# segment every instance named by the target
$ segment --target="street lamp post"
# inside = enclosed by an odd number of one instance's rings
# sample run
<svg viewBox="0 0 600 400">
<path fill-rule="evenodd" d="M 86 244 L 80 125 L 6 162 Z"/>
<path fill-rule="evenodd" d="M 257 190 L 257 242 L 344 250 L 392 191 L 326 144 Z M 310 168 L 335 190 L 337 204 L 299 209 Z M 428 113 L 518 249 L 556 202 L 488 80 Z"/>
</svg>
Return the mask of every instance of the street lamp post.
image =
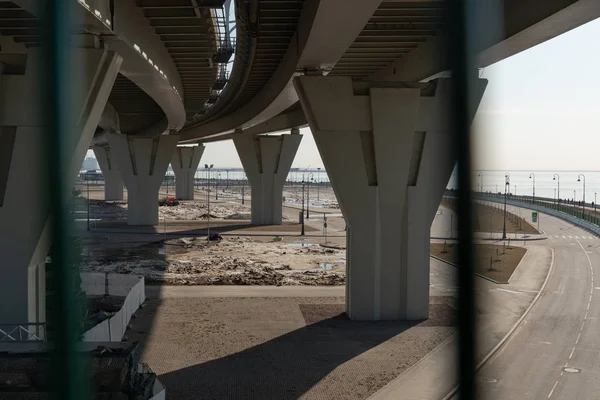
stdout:
<svg viewBox="0 0 600 400">
<path fill-rule="evenodd" d="M 532 199 L 532 203 L 535 203 L 535 175 L 532 171 L 529 176 L 530 179 L 533 178 L 533 182 L 532 191 L 533 194 Z"/>
<path fill-rule="evenodd" d="M 246 175 L 244 172 L 244 176 L 242 180 L 242 205 L 245 204 L 245 185 Z"/>
<path fill-rule="evenodd" d="M 507 172 L 505 175 L 505 184 L 504 205 L 504 213 L 503 230 L 503 234 L 502 239 L 506 239 L 506 226 L 507 206 L 507 191 L 510 184 L 510 174 Z"/>
<path fill-rule="evenodd" d="M 478 176 L 480 180 L 480 192 L 483 192 L 482 174 L 480 171 L 478 174 Z"/>
<path fill-rule="evenodd" d="M 320 177 L 318 173 L 317 178 L 317 202 L 319 202 L 319 191 L 320 181 Z M 320 167 L 317 168 L 319 172 L 319 174 L 321 169 Z"/>
<path fill-rule="evenodd" d="M 213 164 L 209 165 L 205 163 L 205 168 L 207 172 L 207 206 L 208 210 L 207 215 L 207 222 L 208 220 L 207 227 L 207 241 L 210 241 L 210 197 L 209 193 L 210 183 L 210 172 L 213 167 Z"/>
<path fill-rule="evenodd" d="M 215 200 L 218 200 L 218 190 L 217 186 L 219 179 L 220 181 L 221 174 L 219 171 L 216 175 L 215 184 Z"/>
<path fill-rule="evenodd" d="M 310 190 L 310 180 L 311 182 L 314 178 L 314 174 L 312 172 L 307 175 L 307 180 L 306 184 L 307 184 L 306 188 L 307 198 L 307 205 L 306 218 L 309 219 L 309 211 L 310 205 L 309 207 L 310 196 L 309 188 Z"/>
<path fill-rule="evenodd" d="M 88 172 L 86 172 L 85 177 L 86 177 L 87 191 L 87 231 L 91 230 L 90 229 L 90 198 L 89 181 L 89 177 Z"/>
<path fill-rule="evenodd" d="M 583 182 L 582 180 L 583 186 L 583 206 L 582 208 L 583 218 L 585 221 L 585 190 L 586 192 L 585 185 L 585 176 L 584 174 L 580 174 L 579 173 L 577 182 L 581 182 L 581 177 L 583 177 Z"/>
<path fill-rule="evenodd" d="M 305 184 L 304 175 L 303 173 L 302 186 L 302 211 L 301 215 L 302 215 L 301 221 L 302 225 L 301 236 L 303 236 L 305 235 L 305 231 L 304 216 L 305 218 L 304 211 L 304 190 Z"/>
<path fill-rule="evenodd" d="M 559 174 L 554 174 L 553 179 L 557 181 L 557 203 L 560 204 L 560 179 Z"/>
</svg>

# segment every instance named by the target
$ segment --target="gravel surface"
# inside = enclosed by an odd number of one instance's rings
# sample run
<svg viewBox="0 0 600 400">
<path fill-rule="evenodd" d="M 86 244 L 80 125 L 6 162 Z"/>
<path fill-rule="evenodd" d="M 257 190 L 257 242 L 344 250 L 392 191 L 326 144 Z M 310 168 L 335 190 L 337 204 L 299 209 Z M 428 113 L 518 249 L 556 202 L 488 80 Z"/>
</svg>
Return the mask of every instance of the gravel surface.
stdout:
<svg viewBox="0 0 600 400">
<path fill-rule="evenodd" d="M 186 285 L 341 285 L 345 283 L 345 251 L 340 249 L 325 248 L 315 244 L 282 242 L 279 237 L 267 242 L 247 237 L 227 237 L 219 242 L 207 242 L 205 238 L 192 237 L 168 240 L 162 243 L 149 244 L 122 252 L 95 252 L 93 256 L 85 257 L 82 263 L 83 270 L 101 272 L 133 273 L 145 276 L 147 281 Z"/>
</svg>

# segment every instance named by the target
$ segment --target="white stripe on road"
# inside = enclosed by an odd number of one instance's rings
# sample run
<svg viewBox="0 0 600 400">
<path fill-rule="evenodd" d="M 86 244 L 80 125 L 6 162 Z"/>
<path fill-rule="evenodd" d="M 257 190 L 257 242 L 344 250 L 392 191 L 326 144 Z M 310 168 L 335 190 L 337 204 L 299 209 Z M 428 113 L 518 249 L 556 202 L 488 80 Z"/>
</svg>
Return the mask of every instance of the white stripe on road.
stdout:
<svg viewBox="0 0 600 400">
<path fill-rule="evenodd" d="M 556 381 L 551 390 L 548 396 L 546 397 L 549 398 L 552 396 L 552 395 L 558 383 L 558 381 Z"/>
</svg>

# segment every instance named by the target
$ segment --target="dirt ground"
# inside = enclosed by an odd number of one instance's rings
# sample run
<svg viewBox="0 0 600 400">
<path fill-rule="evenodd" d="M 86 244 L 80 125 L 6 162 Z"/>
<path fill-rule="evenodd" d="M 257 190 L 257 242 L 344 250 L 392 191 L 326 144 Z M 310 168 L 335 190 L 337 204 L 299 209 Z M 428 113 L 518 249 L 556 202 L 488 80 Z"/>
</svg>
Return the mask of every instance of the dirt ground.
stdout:
<svg viewBox="0 0 600 400">
<path fill-rule="evenodd" d="M 474 216 L 475 232 L 503 232 L 504 220 L 504 213 L 503 208 L 499 205 L 492 206 L 476 202 L 474 205 Z M 512 233 L 539 234 L 538 230 L 528 222 L 519 216 L 507 211 L 506 228 L 507 232 Z M 443 197 L 441 204 L 445 205 L 456 212 L 456 198 Z"/>
<path fill-rule="evenodd" d="M 506 245 L 478 244 L 475 245 L 475 272 L 480 275 L 487 277 L 501 283 L 507 283 L 516 268 L 526 252 L 526 248 L 510 245 L 507 241 Z M 431 254 L 452 263 L 457 263 L 457 243 L 431 243 Z"/>
<path fill-rule="evenodd" d="M 180 201 L 179 205 L 175 206 L 159 206 L 159 220 L 167 219 L 168 220 L 195 220 L 208 218 L 208 206 L 203 203 L 195 201 Z M 118 220 L 127 220 L 127 202 L 108 202 L 96 200 L 90 200 L 90 214 L 91 218 L 96 218 Z M 227 202 L 220 202 L 215 204 L 211 204 L 210 211 L 210 217 L 214 219 L 225 219 L 250 220 L 250 211 L 249 204 L 244 205 Z M 79 198 L 78 202 L 85 202 L 85 198 Z"/>
<path fill-rule="evenodd" d="M 423 321 L 401 321 L 369 322 L 349 321 L 345 314 L 344 297 L 282 298 L 185 298 L 150 299 L 138 313 L 126 335 L 129 341 L 140 341 L 143 349 L 142 361 L 150 365 L 166 388 L 168 398 L 180 400 L 223 399 L 237 400 L 252 399 L 270 400 L 315 399 L 352 400 L 365 399 L 409 368 L 454 333 L 455 306 L 453 297 L 431 297 L 430 319 Z"/>
<path fill-rule="evenodd" d="M 323 247 L 316 243 L 283 240 L 283 238 L 226 236 L 221 242 L 207 242 L 205 237 L 187 237 L 139 246 L 124 252 L 115 251 L 97 252 L 82 259 L 82 268 L 86 271 L 128 273 L 133 273 L 145 276 L 147 281 L 183 285 L 341 285 L 345 283 L 345 250 Z"/>
</svg>

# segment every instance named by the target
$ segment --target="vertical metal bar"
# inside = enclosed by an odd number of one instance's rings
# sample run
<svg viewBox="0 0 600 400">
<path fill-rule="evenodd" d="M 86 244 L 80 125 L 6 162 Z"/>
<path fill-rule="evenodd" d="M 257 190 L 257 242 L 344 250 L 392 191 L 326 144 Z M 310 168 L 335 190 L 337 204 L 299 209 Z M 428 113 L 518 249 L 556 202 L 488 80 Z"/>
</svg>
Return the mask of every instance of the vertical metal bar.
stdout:
<svg viewBox="0 0 600 400">
<path fill-rule="evenodd" d="M 49 207 L 52 218 L 51 233 L 52 237 L 53 285 L 56 295 L 55 311 L 49 316 L 54 327 L 53 338 L 53 398 L 64 400 L 84 399 L 88 398 L 84 383 L 86 376 L 77 353 L 77 344 L 80 334 L 81 327 L 78 320 L 79 312 L 74 289 L 76 284 L 74 270 L 76 266 L 73 252 L 68 236 L 70 225 L 67 209 L 68 199 L 68 190 L 66 177 L 70 168 L 71 152 L 74 147 L 70 145 L 73 135 L 74 125 L 72 115 L 72 87 L 78 83 L 73 81 L 74 72 L 71 47 L 73 42 L 71 35 L 73 31 L 72 14 L 76 2 L 65 0 L 45 1 L 44 18 L 45 42 L 43 46 L 44 54 L 44 65 L 39 67 L 38 73 L 43 74 L 41 80 L 42 94 L 41 98 L 48 135 L 45 143 L 47 167 L 50 185 L 48 191 Z"/>
<path fill-rule="evenodd" d="M 469 97 L 473 87 L 468 82 L 477 77 L 468 43 L 468 25 L 469 21 L 468 14 L 472 1 L 451 1 L 449 11 L 450 22 L 449 27 L 450 31 L 452 79 L 453 94 L 451 103 L 452 129 L 455 140 L 455 150 L 458 160 L 457 166 L 458 178 L 458 260 L 460 267 L 458 271 L 459 290 L 458 305 L 459 358 L 458 362 L 460 395 L 460 399 L 475 399 L 475 351 L 476 345 L 474 280 L 472 234 L 473 225 L 471 187 L 470 130 L 470 119 L 472 104 Z"/>
</svg>

